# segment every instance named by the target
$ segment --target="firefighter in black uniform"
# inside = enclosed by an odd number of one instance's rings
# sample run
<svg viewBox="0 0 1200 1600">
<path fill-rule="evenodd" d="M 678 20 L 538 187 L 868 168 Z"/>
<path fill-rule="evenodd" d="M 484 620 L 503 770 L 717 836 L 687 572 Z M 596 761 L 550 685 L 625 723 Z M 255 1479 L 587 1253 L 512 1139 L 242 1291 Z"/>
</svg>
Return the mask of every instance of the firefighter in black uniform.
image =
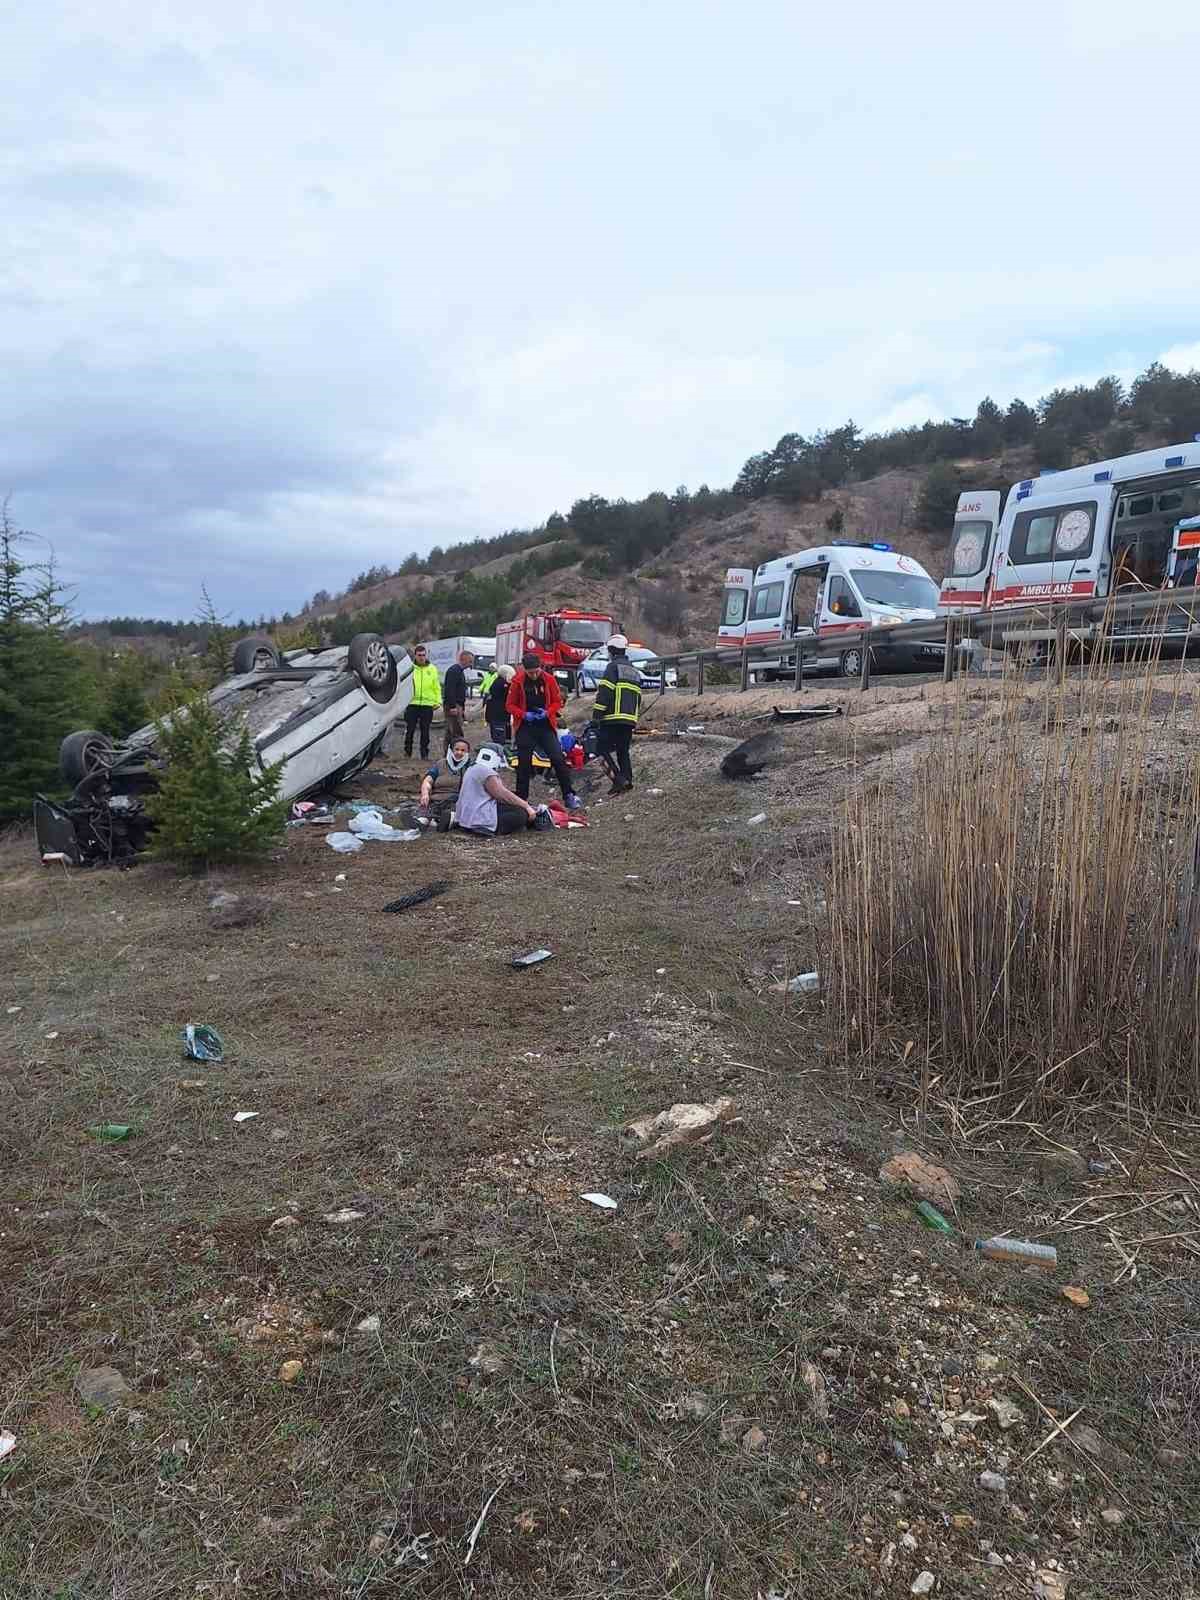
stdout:
<svg viewBox="0 0 1200 1600">
<path fill-rule="evenodd" d="M 641 676 L 627 655 L 628 641 L 624 635 L 616 634 L 607 641 L 609 661 L 598 687 L 591 716 L 597 732 L 596 752 L 614 780 L 609 793 L 615 795 L 631 790 L 634 784 L 630 753 L 632 738 L 640 716 L 643 689 Z"/>
</svg>

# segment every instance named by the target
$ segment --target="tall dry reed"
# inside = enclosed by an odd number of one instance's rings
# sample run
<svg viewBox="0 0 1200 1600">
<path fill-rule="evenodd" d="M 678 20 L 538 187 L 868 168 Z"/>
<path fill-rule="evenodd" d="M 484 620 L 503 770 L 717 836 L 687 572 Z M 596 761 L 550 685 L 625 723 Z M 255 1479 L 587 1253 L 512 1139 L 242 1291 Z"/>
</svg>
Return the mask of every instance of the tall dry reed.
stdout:
<svg viewBox="0 0 1200 1600">
<path fill-rule="evenodd" d="M 904 1060 L 944 1099 L 1000 1096 L 1040 1115 L 1085 1103 L 1200 1106 L 1200 729 L 1193 699 L 1200 680 L 1153 660 L 1120 668 L 1103 659 L 1032 685 L 1013 672 L 981 689 L 977 680 L 960 681 L 944 735 L 917 769 L 910 792 L 897 771 L 850 787 L 843 828 L 836 828 L 830 887 L 829 1013 L 839 1048 L 860 1072 L 886 1077 Z"/>
</svg>

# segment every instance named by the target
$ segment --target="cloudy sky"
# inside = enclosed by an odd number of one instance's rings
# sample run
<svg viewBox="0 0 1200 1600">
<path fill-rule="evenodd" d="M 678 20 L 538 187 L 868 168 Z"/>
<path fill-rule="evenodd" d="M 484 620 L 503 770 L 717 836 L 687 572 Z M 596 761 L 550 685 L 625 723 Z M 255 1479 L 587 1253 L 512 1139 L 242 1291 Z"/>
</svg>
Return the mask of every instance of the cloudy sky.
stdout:
<svg viewBox="0 0 1200 1600">
<path fill-rule="evenodd" d="M 394 0 L 46 1 L 6 17 L 0 168 L 5 227 L 0 263 L 0 482 L 18 522 L 51 538 L 86 614 L 192 615 L 201 581 L 236 615 L 290 609 L 375 561 L 540 520 L 584 493 L 620 495 L 730 481 L 746 456 L 782 435 L 854 419 L 870 428 L 965 412 L 987 391 L 1002 401 L 1113 371 L 1131 375 L 1157 357 L 1200 366 L 1200 210 L 1194 197 L 1196 14 L 1195 0 L 1017 0 L 983 11 L 937 0 L 816 8 L 785 0 L 608 0 L 604 6 L 459 1 L 440 8 Z"/>
</svg>

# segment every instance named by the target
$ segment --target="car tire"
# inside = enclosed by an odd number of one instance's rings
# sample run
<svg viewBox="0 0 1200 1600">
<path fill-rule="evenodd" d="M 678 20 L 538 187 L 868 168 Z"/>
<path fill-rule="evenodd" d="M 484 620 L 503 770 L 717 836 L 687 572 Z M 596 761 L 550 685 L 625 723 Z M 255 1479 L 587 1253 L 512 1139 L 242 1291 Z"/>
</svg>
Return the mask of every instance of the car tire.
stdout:
<svg viewBox="0 0 1200 1600">
<path fill-rule="evenodd" d="M 398 683 L 398 669 L 395 659 L 382 637 L 376 633 L 363 633 L 356 636 L 350 641 L 347 658 L 349 669 L 356 674 L 365 692 L 377 703 L 385 704 L 395 696 Z"/>
<path fill-rule="evenodd" d="M 839 662 L 839 672 L 842 677 L 849 679 L 861 677 L 862 665 L 862 647 L 852 647 L 842 652 Z"/>
<path fill-rule="evenodd" d="M 277 670 L 281 665 L 281 656 L 273 641 L 263 636 L 251 636 L 241 640 L 235 645 L 232 658 L 234 676 L 240 676 L 259 671 Z"/>
<path fill-rule="evenodd" d="M 110 766 L 114 747 L 111 738 L 96 730 L 79 730 L 68 735 L 62 740 L 59 753 L 59 767 L 62 778 L 72 789 L 88 778 Z"/>
</svg>

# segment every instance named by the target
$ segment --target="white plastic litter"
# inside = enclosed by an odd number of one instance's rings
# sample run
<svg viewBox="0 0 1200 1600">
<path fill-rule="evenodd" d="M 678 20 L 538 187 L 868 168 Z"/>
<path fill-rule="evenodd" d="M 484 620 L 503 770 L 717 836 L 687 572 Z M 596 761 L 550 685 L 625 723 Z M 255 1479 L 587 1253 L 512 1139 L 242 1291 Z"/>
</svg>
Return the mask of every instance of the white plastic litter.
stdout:
<svg viewBox="0 0 1200 1600">
<path fill-rule="evenodd" d="M 582 1199 L 600 1208 L 613 1210 L 617 1209 L 617 1202 L 605 1194 L 597 1192 L 589 1192 L 582 1195 Z"/>
<path fill-rule="evenodd" d="M 383 842 L 410 842 L 421 837 L 419 828 L 404 830 L 397 829 L 386 823 L 379 811 L 364 811 L 357 814 L 351 818 L 349 825 L 351 832 L 361 838 Z"/>
<path fill-rule="evenodd" d="M 339 853 L 353 853 L 363 848 L 363 840 L 354 833 L 342 831 L 335 831 L 326 835 L 325 843 Z"/>
<path fill-rule="evenodd" d="M 748 826 L 755 826 L 764 823 L 767 819 L 767 813 L 761 812 L 748 819 Z"/>
<path fill-rule="evenodd" d="M 775 987 L 792 994 L 808 994 L 820 992 L 820 979 L 817 971 L 801 974 L 785 982 L 781 981 Z"/>
<path fill-rule="evenodd" d="M 241 1123 L 256 1117 L 261 1113 L 250 1111 L 241 1111 L 235 1114 L 234 1119 L 235 1123 Z"/>
<path fill-rule="evenodd" d="M 16 1437 L 10 1430 L 0 1430 L 0 1459 L 4 1458 L 16 1447 L 17 1441 Z"/>
</svg>

